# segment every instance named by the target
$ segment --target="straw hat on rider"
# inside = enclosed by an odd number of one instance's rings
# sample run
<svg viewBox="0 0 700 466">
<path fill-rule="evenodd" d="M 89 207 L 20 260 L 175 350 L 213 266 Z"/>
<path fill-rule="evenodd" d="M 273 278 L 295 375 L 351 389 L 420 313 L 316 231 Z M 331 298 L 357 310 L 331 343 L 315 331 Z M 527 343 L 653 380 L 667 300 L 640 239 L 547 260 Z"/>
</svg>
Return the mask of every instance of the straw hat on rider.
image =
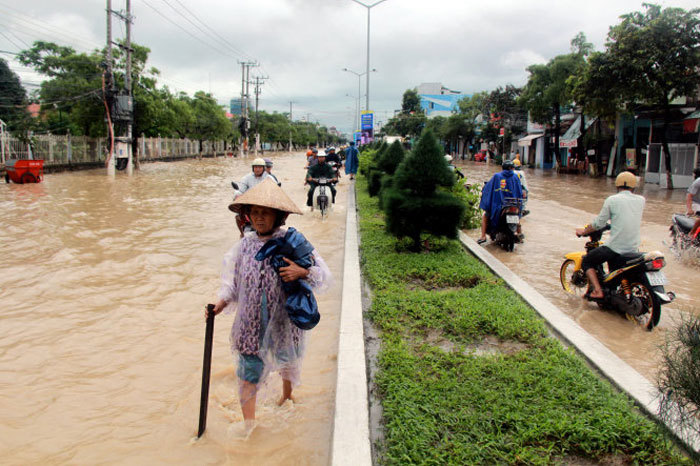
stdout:
<svg viewBox="0 0 700 466">
<path fill-rule="evenodd" d="M 295 204 L 279 186 L 270 177 L 266 179 L 236 198 L 229 206 L 229 210 L 239 214 L 243 207 L 254 205 L 266 207 L 278 210 L 283 212 L 303 215 L 302 211 Z"/>
</svg>

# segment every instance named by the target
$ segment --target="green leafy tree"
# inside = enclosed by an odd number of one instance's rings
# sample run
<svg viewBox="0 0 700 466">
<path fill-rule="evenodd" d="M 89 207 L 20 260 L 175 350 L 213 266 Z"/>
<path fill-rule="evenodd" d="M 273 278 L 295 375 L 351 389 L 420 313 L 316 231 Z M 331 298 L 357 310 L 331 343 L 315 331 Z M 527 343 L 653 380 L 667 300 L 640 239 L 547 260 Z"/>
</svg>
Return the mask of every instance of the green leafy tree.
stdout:
<svg viewBox="0 0 700 466">
<path fill-rule="evenodd" d="M 413 89 L 407 89 L 404 93 L 402 99 L 402 108 L 401 113 L 407 115 L 407 114 L 422 113 L 423 111 L 421 107 L 421 100 L 419 94 L 415 88 Z"/>
<path fill-rule="evenodd" d="M 105 136 L 107 131 L 104 121 L 104 105 L 102 101 L 102 55 L 96 51 L 91 54 L 77 53 L 70 47 L 60 46 L 52 42 L 36 41 L 30 49 L 20 52 L 18 59 L 23 65 L 31 67 L 48 78 L 42 82 L 39 94 L 42 110 L 48 125 L 46 129 L 58 134 L 64 134 L 69 130 L 76 135 Z"/>
<path fill-rule="evenodd" d="M 458 103 L 459 112 L 473 123 L 474 123 L 478 116 L 487 113 L 487 100 L 489 96 L 489 92 L 483 91 L 475 93 L 471 96 L 467 96 L 459 100 Z"/>
<path fill-rule="evenodd" d="M 0 119 L 6 124 L 9 131 L 14 131 L 23 127 L 27 121 L 28 115 L 26 111 L 26 92 L 22 86 L 19 77 L 10 69 L 5 60 L 0 59 Z"/>
<path fill-rule="evenodd" d="M 194 133 L 196 137 L 200 142 L 200 152 L 202 149 L 203 140 L 226 139 L 230 136 L 232 129 L 230 122 L 225 116 L 225 112 L 211 95 L 202 91 L 197 91 L 194 96 L 190 101 L 194 116 Z"/>
<path fill-rule="evenodd" d="M 672 188 L 672 169 L 670 152 L 668 146 L 668 130 L 671 119 L 671 102 L 678 97 L 693 95 L 700 85 L 700 48 L 700 9 L 662 8 L 658 5 L 644 3 L 644 10 L 622 15 L 620 23 L 610 28 L 604 53 L 593 55 L 574 83 L 577 97 L 585 99 L 590 107 L 604 115 L 616 110 L 629 110 L 641 104 L 658 106 L 663 112 L 664 120 L 661 138 L 666 165 L 668 187 Z M 612 94 L 613 98 L 606 105 L 604 99 Z"/>
<path fill-rule="evenodd" d="M 450 193 L 436 190 L 438 186 L 451 187 L 456 181 L 443 156 L 443 151 L 431 131 L 426 131 L 421 136 L 415 148 L 397 168 L 391 187 L 383 195 L 383 204 L 386 214 L 388 231 L 399 238 L 408 237 L 413 240 L 411 249 L 416 251 L 421 249 L 421 233 L 426 232 L 439 236 L 455 237 L 464 211 L 464 204 Z"/>
</svg>

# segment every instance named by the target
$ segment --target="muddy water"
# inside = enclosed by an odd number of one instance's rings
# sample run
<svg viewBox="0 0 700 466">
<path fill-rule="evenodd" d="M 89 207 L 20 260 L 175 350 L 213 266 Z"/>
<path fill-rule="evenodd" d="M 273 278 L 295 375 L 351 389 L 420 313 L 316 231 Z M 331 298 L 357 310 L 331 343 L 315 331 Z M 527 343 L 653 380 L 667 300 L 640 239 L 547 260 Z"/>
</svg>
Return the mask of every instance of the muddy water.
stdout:
<svg viewBox="0 0 700 466">
<path fill-rule="evenodd" d="M 659 346 L 682 312 L 700 312 L 700 285 L 697 278 L 700 273 L 700 267 L 675 257 L 666 245 L 671 214 L 684 211 L 685 190 L 664 191 L 655 185 L 648 184 L 637 190 L 646 200 L 641 236 L 641 251 L 659 250 L 664 253 L 667 263 L 664 271 L 670 283 L 666 288 L 677 293 L 677 300 L 671 304 L 663 307 L 659 326 L 652 332 L 646 331 L 615 313 L 599 310 L 596 305 L 568 295 L 563 291 L 559 279 L 559 272 L 565 253 L 584 250 L 585 239 L 576 238 L 574 228 L 585 226 L 598 214 L 605 198 L 616 192 L 613 179 L 566 175 L 525 168 L 530 197 L 527 208 L 532 212 L 522 221 L 525 244 L 517 245 L 513 253 L 507 253 L 489 242 L 484 247 L 624 360 L 653 381 L 659 362 Z M 461 164 L 469 182 L 484 182 L 500 167 L 478 163 L 466 162 Z M 478 238 L 479 231 L 469 231 L 471 237 Z"/>
<path fill-rule="evenodd" d="M 0 184 L 0 300 L 2 304 L 0 342 L 0 456 L 6 464 L 328 464 L 334 400 L 346 197 L 349 179 L 341 179 L 337 204 L 329 219 L 322 220 L 313 215 L 291 216 L 287 224 L 301 230 L 323 255 L 335 277 L 335 287 L 318 297 L 323 320 L 310 334 L 296 403 L 275 407 L 282 383 L 274 377 L 258 402 L 259 426 L 245 443 L 230 436 L 228 427 L 242 420 L 238 403 L 235 375 L 227 338 L 233 317 L 221 315 L 216 321 L 208 425 L 205 437 L 194 443 L 198 416 L 204 330 L 203 305 L 215 301 L 222 256 L 239 239 L 233 216 L 227 208 L 232 192 L 230 181 L 239 179 L 250 170 L 248 160 L 218 158 L 146 165 L 132 177 L 121 174 L 110 180 L 102 170 L 48 175 L 44 183 L 33 185 Z M 305 201 L 303 154 L 272 156 L 283 188 L 301 207 Z"/>
</svg>

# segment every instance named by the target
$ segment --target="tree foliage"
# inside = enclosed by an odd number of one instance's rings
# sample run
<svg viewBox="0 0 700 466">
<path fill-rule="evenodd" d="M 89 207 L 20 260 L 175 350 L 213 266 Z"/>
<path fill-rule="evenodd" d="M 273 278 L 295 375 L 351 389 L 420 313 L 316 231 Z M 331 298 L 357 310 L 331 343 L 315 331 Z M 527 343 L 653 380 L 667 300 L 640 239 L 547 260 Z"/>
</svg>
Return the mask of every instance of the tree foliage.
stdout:
<svg viewBox="0 0 700 466">
<path fill-rule="evenodd" d="M 586 65 L 571 80 L 574 96 L 596 115 L 608 118 L 620 111 L 633 111 L 636 106 L 645 105 L 655 106 L 663 110 L 664 126 L 661 137 L 667 170 L 668 187 L 672 187 L 671 160 L 666 134 L 670 120 L 670 103 L 676 98 L 695 94 L 700 84 L 700 26 L 699 9 L 686 10 L 679 8 L 662 8 L 658 5 L 644 3 L 642 11 L 637 11 L 621 16 L 621 22 L 609 29 L 605 52 L 592 54 Z"/>
<path fill-rule="evenodd" d="M 0 59 L 0 119 L 8 126 L 8 130 L 13 131 L 18 129 L 24 125 L 27 120 L 26 103 L 26 92 L 22 86 L 19 77 L 10 69 L 5 60 Z"/>
</svg>

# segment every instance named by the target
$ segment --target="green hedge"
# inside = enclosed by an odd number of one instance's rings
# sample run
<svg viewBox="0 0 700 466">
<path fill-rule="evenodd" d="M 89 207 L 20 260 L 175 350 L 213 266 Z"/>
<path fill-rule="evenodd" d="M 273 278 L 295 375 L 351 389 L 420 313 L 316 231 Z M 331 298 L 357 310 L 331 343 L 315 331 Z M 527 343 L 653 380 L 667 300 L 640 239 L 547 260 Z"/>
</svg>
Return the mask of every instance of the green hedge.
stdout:
<svg viewBox="0 0 700 466">
<path fill-rule="evenodd" d="M 383 411 L 384 441 L 378 448 L 380 465 L 553 464 L 691 464 L 666 439 L 657 425 L 639 413 L 629 398 L 615 391 L 609 383 L 598 378 L 575 352 L 548 336 L 546 325 L 535 312 L 476 259 L 466 253 L 457 240 L 431 238 L 432 250 L 426 254 L 405 253 L 408 243 L 399 243 L 385 231 L 385 219 L 374 198 L 367 196 L 367 178 L 359 177 L 356 184 L 360 222 L 362 272 L 372 291 L 372 303 L 366 314 L 380 332 L 381 341 L 376 382 Z"/>
</svg>

